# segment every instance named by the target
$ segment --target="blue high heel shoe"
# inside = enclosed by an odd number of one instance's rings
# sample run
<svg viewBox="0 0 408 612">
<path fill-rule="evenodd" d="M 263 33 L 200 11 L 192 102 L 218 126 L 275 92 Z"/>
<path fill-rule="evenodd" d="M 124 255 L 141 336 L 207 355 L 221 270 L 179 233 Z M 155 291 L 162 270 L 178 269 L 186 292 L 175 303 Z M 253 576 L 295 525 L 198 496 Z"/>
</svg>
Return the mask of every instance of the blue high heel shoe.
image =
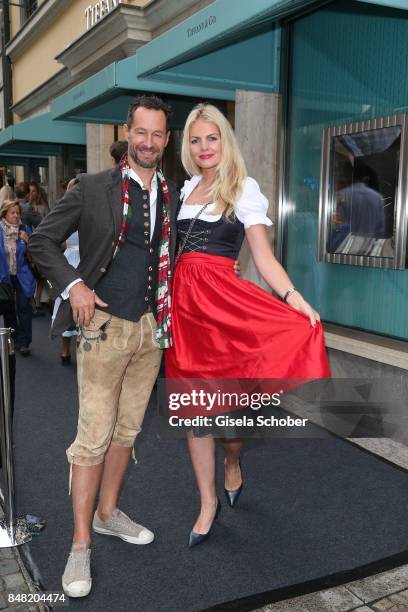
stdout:
<svg viewBox="0 0 408 612">
<path fill-rule="evenodd" d="M 229 490 L 225 488 L 224 489 L 227 501 L 230 506 L 230 507 L 234 507 L 237 503 L 243 488 L 243 480 L 239 488 L 234 490 Z M 239 459 L 239 463 L 241 474 L 241 479 L 242 477 L 242 472 L 241 459 Z"/>
<path fill-rule="evenodd" d="M 216 510 L 212 525 L 208 531 L 204 534 L 197 533 L 192 530 L 189 537 L 189 549 L 205 541 L 209 538 L 213 525 L 216 520 L 221 509 L 221 504 L 219 499 L 217 497 L 217 503 Z"/>
</svg>

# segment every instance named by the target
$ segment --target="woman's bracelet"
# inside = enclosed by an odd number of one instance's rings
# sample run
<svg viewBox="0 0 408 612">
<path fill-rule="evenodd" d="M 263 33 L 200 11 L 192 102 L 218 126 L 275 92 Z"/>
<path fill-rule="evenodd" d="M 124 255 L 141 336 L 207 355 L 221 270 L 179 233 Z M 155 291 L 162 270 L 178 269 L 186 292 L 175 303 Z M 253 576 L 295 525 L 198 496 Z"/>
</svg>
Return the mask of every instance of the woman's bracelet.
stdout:
<svg viewBox="0 0 408 612">
<path fill-rule="evenodd" d="M 287 303 L 287 299 L 296 291 L 297 291 L 295 287 L 294 286 L 290 288 L 289 288 L 285 294 L 284 295 L 282 299 L 285 303 Z"/>
</svg>

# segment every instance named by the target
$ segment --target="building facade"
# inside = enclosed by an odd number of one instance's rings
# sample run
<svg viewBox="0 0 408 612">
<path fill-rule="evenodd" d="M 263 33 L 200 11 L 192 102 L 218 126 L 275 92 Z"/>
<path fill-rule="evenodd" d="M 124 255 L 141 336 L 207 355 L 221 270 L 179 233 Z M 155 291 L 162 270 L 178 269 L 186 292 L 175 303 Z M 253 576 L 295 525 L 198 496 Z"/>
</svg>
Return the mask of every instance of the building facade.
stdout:
<svg viewBox="0 0 408 612">
<path fill-rule="evenodd" d="M 10 40 L 6 46 L 7 57 L 12 67 L 12 87 L 11 100 L 12 120 L 14 125 L 48 113 L 54 99 L 112 63 L 134 55 L 138 48 L 191 14 L 207 5 L 207 1 L 187 0 L 171 3 L 160 0 L 130 0 L 126 2 L 115 0 L 92 1 L 88 0 L 25 0 L 19 7 L 17 3 L 9 3 L 9 18 Z M 61 181 L 83 171 L 96 171 L 110 166 L 109 146 L 113 141 L 121 138 L 121 128 L 119 123 L 85 123 L 85 140 L 76 144 L 61 142 L 56 154 L 39 157 L 33 150 L 32 157 L 12 158 L 10 166 L 19 180 L 34 178 L 41 181 L 48 191 L 51 204 L 60 194 Z M 13 161 L 24 161 L 24 165 L 12 165 Z"/>
<path fill-rule="evenodd" d="M 190 108 L 198 100 L 214 100 L 233 122 L 250 174 L 257 179 L 270 202 L 269 214 L 275 223 L 270 235 L 276 253 L 303 294 L 317 308 L 326 324 L 327 345 L 343 352 L 408 369 L 406 299 L 408 290 L 406 182 L 408 177 L 406 143 L 408 100 L 406 73 L 408 29 L 408 14 L 403 0 L 173 0 L 98 0 L 40 0 L 10 7 L 11 39 L 5 50 L 13 68 L 12 109 L 16 129 L 20 124 L 23 142 L 25 125 L 47 115 L 52 126 L 66 126 L 65 140 L 70 127 L 85 130 L 83 145 L 60 141 L 57 153 L 46 158 L 50 194 L 57 195 L 59 180 L 84 168 L 92 172 L 110 166 L 109 144 L 122 136 L 121 128 L 129 101 L 140 91 L 161 94 L 173 105 L 173 139 L 165 160 L 166 173 L 181 180 L 182 176 L 178 162 L 180 129 Z M 246 277 L 261 283 L 245 246 L 239 256 Z M 29 168 L 38 167 L 39 143 L 43 144 L 37 129 L 35 150 L 30 150 Z M 0 140 L 0 156 L 12 146 Z M 354 367 L 344 369 L 339 356 L 339 369 L 347 375 Z"/>
</svg>

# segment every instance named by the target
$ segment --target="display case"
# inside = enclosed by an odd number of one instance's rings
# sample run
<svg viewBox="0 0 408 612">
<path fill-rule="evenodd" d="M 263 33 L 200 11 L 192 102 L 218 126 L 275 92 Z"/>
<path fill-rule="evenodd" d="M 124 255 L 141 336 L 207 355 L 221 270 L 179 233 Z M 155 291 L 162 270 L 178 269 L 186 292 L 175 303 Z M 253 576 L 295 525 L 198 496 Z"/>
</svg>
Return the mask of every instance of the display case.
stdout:
<svg viewBox="0 0 408 612">
<path fill-rule="evenodd" d="M 332 263 L 399 269 L 407 268 L 407 166 L 408 162 L 407 145 L 407 115 L 403 114 L 361 122 L 324 128 L 322 138 L 318 251 L 319 260 Z"/>
</svg>

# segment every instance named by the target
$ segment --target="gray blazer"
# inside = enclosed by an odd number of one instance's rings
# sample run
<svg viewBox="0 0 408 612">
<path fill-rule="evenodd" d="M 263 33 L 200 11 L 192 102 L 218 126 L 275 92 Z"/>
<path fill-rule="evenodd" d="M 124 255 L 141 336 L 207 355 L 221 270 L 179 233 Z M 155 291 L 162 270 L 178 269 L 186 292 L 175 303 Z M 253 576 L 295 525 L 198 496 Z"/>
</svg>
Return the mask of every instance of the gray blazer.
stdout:
<svg viewBox="0 0 408 612">
<path fill-rule="evenodd" d="M 29 251 L 42 272 L 52 285 L 52 297 L 56 299 L 73 280 L 81 277 L 89 288 L 93 289 L 100 278 L 106 271 L 112 259 L 114 246 L 118 237 L 122 220 L 121 171 L 116 167 L 96 174 L 83 174 L 78 177 L 78 183 L 59 200 L 48 215 L 35 230 L 29 241 Z M 80 263 L 77 269 L 73 268 L 66 259 L 60 245 L 77 229 L 79 234 Z M 65 300 L 61 305 L 52 329 L 52 336 L 59 335 L 73 324 L 72 315 L 69 300 Z M 171 260 L 174 260 L 176 233 L 175 222 L 179 193 L 171 181 L 168 185 L 171 202 L 171 229 L 172 233 L 171 252 Z"/>
</svg>

